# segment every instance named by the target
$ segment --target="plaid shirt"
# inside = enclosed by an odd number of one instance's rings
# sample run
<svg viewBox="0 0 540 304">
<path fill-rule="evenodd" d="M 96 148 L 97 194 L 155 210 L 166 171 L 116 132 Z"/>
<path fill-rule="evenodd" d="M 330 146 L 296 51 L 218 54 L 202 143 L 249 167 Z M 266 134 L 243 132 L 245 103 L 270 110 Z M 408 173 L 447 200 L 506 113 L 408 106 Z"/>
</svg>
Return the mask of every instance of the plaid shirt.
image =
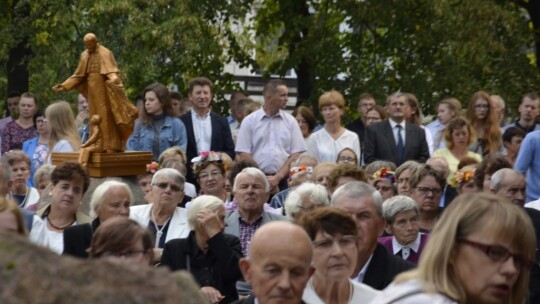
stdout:
<svg viewBox="0 0 540 304">
<path fill-rule="evenodd" d="M 240 238 L 242 249 L 242 253 L 244 257 L 247 257 L 249 252 L 249 246 L 251 239 L 255 232 L 260 226 L 262 221 L 262 213 L 261 216 L 258 218 L 251 224 L 248 223 L 243 220 L 242 217 L 239 217 L 240 234 Z"/>
</svg>

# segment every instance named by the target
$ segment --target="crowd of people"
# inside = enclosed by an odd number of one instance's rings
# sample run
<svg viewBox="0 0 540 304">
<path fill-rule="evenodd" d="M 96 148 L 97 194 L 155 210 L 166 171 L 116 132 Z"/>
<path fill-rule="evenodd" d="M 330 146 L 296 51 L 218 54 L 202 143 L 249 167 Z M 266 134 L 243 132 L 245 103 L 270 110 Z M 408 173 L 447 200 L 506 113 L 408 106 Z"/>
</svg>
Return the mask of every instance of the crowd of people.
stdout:
<svg viewBox="0 0 540 304">
<path fill-rule="evenodd" d="M 54 102 L 41 112 L 34 94 L 9 94 L 6 116 L 0 122 L 2 157 L 0 161 L 0 229 L 26 236 L 32 242 L 58 254 L 84 259 L 101 259 L 190 272 L 210 303 L 540 303 L 540 185 L 540 97 L 534 93 L 525 94 L 518 108 L 519 118 L 506 125 L 504 100 L 481 91 L 473 94 L 466 107 L 456 98 L 444 98 L 436 105 L 437 118 L 425 127 L 418 99 L 411 93 L 394 93 L 379 105 L 371 94 L 361 94 L 357 106 L 359 118 L 344 127 L 347 104 L 343 95 L 335 90 L 322 93 L 317 106 L 323 120 L 320 125 L 310 107 L 300 106 L 290 114 L 286 109 L 289 87 L 278 78 L 264 85 L 262 106 L 240 92 L 231 93 L 229 118 L 213 112 L 213 84 L 208 78 L 200 77 L 190 80 L 186 99 L 159 83 L 148 85 L 137 100 L 140 115 L 126 144 L 126 151 L 149 151 L 154 159 L 147 167 L 147 173 L 137 176 L 138 190 L 115 178 L 105 181 L 87 194 L 91 180 L 82 164 L 67 162 L 52 166 L 51 153 L 78 151 L 93 135 L 87 100 L 79 94 L 77 117 L 65 101 Z M 88 215 L 80 208 L 85 196 L 91 201 Z M 139 202 L 132 193 L 145 193 Z"/>
</svg>

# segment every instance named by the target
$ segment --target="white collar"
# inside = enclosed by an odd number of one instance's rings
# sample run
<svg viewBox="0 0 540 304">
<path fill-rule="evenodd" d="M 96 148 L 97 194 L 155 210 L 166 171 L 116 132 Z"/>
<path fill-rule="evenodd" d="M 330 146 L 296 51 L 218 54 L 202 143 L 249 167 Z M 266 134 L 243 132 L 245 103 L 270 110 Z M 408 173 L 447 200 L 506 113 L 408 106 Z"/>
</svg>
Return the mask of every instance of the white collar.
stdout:
<svg viewBox="0 0 540 304">
<path fill-rule="evenodd" d="M 418 253 L 421 241 L 421 237 L 422 233 L 418 233 L 417 237 L 413 242 L 406 245 L 401 245 L 394 236 L 393 238 L 392 236 L 392 241 L 393 253 L 394 255 L 398 253 L 402 248 L 407 247 L 414 251 L 416 253 Z"/>
<path fill-rule="evenodd" d="M 364 265 L 355 279 L 355 281 L 359 282 L 363 282 L 366 273 L 373 256 L 373 253 L 372 253 Z"/>
<path fill-rule="evenodd" d="M 402 126 L 403 130 L 405 130 L 405 127 L 406 123 L 404 119 L 401 123 L 398 123 L 392 120 L 393 119 L 388 119 L 389 122 L 392 129 L 392 130 L 398 125 Z"/>
</svg>

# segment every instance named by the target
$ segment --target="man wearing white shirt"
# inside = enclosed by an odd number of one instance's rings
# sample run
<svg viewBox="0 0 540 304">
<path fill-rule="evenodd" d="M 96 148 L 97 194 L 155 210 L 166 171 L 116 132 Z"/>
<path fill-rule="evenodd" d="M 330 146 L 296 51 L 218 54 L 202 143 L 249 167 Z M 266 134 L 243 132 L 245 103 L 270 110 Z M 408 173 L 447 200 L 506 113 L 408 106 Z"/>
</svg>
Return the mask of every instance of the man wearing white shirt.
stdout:
<svg viewBox="0 0 540 304">
<path fill-rule="evenodd" d="M 287 104 L 288 96 L 288 89 L 285 83 L 281 80 L 270 80 L 265 86 L 263 91 L 264 101 L 262 108 L 248 115 L 242 122 L 239 133 L 235 150 L 237 154 L 237 160 L 251 160 L 256 162 L 261 170 L 266 174 L 272 187 L 285 184 L 288 176 L 289 163 L 307 149 L 299 126 L 295 118 L 283 110 Z"/>
</svg>

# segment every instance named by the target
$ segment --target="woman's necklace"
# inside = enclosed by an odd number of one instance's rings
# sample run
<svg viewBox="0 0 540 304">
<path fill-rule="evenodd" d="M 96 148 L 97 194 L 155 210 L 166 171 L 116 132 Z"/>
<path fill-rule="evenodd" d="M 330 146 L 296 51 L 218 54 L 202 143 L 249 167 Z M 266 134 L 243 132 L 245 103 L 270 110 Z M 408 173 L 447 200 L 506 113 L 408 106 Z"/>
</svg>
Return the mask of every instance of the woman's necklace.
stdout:
<svg viewBox="0 0 540 304">
<path fill-rule="evenodd" d="M 61 230 L 62 231 L 71 226 L 76 220 L 77 219 L 73 219 L 73 221 L 67 225 L 63 227 L 59 227 L 54 225 L 48 215 L 47 217 L 47 221 L 50 225 L 52 227 L 57 230 Z"/>
<path fill-rule="evenodd" d="M 23 200 L 19 203 L 19 207 L 24 208 L 28 200 L 29 195 L 30 187 L 26 186 L 26 193 Z M 10 191 L 10 198 L 13 200 L 15 200 L 14 197 L 13 193 L 14 192 Z"/>
<path fill-rule="evenodd" d="M 151 212 L 152 222 L 155 228 L 156 232 L 155 244 L 155 248 L 159 248 L 159 243 L 161 238 L 163 234 L 163 229 L 166 227 L 172 216 L 170 216 L 167 220 L 161 227 L 162 228 L 158 228 L 157 222 L 155 219 L 153 212 L 153 210 L 151 210 Z"/>
</svg>

